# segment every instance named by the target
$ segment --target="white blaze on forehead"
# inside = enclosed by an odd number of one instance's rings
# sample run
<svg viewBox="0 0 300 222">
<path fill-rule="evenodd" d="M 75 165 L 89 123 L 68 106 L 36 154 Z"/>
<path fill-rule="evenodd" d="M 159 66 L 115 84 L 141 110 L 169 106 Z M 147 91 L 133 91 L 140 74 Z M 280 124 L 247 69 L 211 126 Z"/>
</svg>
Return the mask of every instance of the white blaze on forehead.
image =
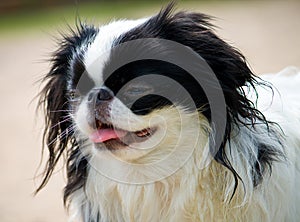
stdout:
<svg viewBox="0 0 300 222">
<path fill-rule="evenodd" d="M 110 49 L 112 48 L 114 40 L 118 38 L 121 35 L 129 31 L 135 27 L 143 23 L 147 20 L 145 17 L 144 19 L 134 20 L 123 20 L 115 21 L 104 26 L 100 27 L 99 31 L 94 41 L 88 48 L 85 54 L 84 58 L 84 62 L 87 71 L 89 75 L 95 82 L 97 86 L 101 86 L 103 83 L 103 79 L 102 72 L 105 64 L 108 60 L 110 55 Z"/>
</svg>

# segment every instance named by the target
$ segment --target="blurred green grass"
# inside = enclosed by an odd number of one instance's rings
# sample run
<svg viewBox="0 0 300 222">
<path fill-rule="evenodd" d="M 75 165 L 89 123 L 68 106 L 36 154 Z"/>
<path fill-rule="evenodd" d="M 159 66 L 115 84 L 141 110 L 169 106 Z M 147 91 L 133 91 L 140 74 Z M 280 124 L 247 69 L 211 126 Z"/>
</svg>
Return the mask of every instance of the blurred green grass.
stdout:
<svg viewBox="0 0 300 222">
<path fill-rule="evenodd" d="M 149 16 L 158 12 L 162 7 L 167 5 L 172 0 L 157 0 L 149 1 L 143 0 L 139 1 L 129 0 L 124 1 L 122 0 L 112 0 L 110 1 L 83 2 L 71 4 L 62 6 L 57 6 L 38 8 L 27 8 L 16 11 L 13 11 L 4 13 L 0 13 L 0 37 L 6 36 L 10 37 L 12 33 L 29 33 L 36 30 L 46 31 L 60 27 L 65 28 L 66 25 L 74 26 L 77 16 L 83 21 L 90 22 L 94 24 L 101 23 L 105 23 L 115 19 L 125 18 L 132 19 Z M 220 4 L 221 2 L 217 0 L 177 0 L 174 8 L 181 8 L 192 9 L 197 8 L 203 4 L 208 5 Z M 226 4 L 233 1 L 235 0 L 227 0 Z"/>
<path fill-rule="evenodd" d="M 0 31 L 1 35 L 13 32 L 26 32 L 38 29 L 47 30 L 62 24 L 67 24 L 74 25 L 77 15 L 82 21 L 93 22 L 107 22 L 115 18 L 134 18 L 143 17 L 155 13 L 162 5 L 166 5 L 168 1 L 159 2 L 157 1 L 133 1 L 117 2 L 93 2 L 76 4 L 72 5 L 51 7 L 52 8 L 32 9 L 27 9 L 15 12 L 0 14 Z"/>
</svg>

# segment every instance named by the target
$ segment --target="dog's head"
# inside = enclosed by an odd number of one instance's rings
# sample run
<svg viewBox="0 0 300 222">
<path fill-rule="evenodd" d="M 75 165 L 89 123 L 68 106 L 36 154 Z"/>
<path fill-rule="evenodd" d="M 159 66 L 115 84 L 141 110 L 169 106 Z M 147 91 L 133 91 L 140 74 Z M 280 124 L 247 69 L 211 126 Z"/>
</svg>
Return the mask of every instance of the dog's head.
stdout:
<svg viewBox="0 0 300 222">
<path fill-rule="evenodd" d="M 91 158 L 99 157 L 107 160 L 109 155 L 131 163 L 147 164 L 160 160 L 176 150 L 178 159 L 170 159 L 166 162 L 184 162 L 193 152 L 196 146 L 198 154 L 209 146 L 211 157 L 232 171 L 236 179 L 238 176 L 227 158 L 224 149 L 225 143 L 229 139 L 232 125 L 238 122 L 253 123 L 253 119 L 259 119 L 264 121 L 264 117 L 254 108 L 252 103 L 246 98 L 243 87 L 252 85 L 255 80 L 242 55 L 235 49 L 216 36 L 209 21 L 209 17 L 199 13 L 180 12 L 172 14 L 172 4 L 153 17 L 134 21 L 117 21 L 99 28 L 80 24 L 78 30 L 63 39 L 58 50 L 54 54 L 52 61 L 53 65 L 46 77 L 47 84 L 42 92 L 41 103 L 45 107 L 46 115 L 45 141 L 50 153 L 45 178 L 40 188 L 45 185 L 61 155 L 66 151 L 68 156 L 68 181 L 66 196 L 83 185 L 86 177 L 87 165 Z M 222 132 L 215 138 L 219 127 Z M 214 104 L 215 100 L 219 100 L 218 105 Z M 212 147 L 213 142 L 218 147 Z"/>
</svg>

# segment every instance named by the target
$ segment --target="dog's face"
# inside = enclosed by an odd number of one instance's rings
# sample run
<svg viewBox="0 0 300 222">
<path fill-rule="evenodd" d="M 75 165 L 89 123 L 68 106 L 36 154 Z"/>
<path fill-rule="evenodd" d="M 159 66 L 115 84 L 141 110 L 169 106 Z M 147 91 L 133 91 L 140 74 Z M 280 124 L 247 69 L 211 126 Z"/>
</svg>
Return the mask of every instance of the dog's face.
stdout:
<svg viewBox="0 0 300 222">
<path fill-rule="evenodd" d="M 98 28 L 81 24 L 69 37 L 64 37 L 57 52 L 52 57 L 53 66 L 46 77 L 47 83 L 42 93 L 41 102 L 46 111 L 45 139 L 50 153 L 46 176 L 40 188 L 44 186 L 52 172 L 57 161 L 65 150 L 69 150 L 68 157 L 69 184 L 74 190 L 84 184 L 87 168 L 87 162 L 94 157 L 109 160 L 116 158 L 132 163 L 147 164 L 159 161 L 170 167 L 173 163 L 179 162 L 176 166 L 181 166 L 192 154 L 196 160 L 202 157 L 205 148 L 209 147 L 210 154 L 214 159 L 228 168 L 237 176 L 226 156 L 224 146 L 230 135 L 232 124 L 236 123 L 242 118 L 252 121 L 252 116 L 263 120 L 246 97 L 242 87 L 252 85 L 255 80 L 242 55 L 232 47 L 216 36 L 209 22 L 209 17 L 203 14 L 182 12 L 172 14 L 172 4 L 151 18 L 132 21 L 117 21 Z M 223 101 L 222 107 L 217 105 L 217 100 Z M 224 123 L 224 131 L 220 130 L 220 123 Z M 163 169 L 164 165 L 159 165 L 158 169 Z"/>
<path fill-rule="evenodd" d="M 132 160 L 142 162 L 145 158 L 150 159 L 150 157 L 163 158 L 159 153 L 168 153 L 180 147 L 186 147 L 186 143 L 195 145 L 200 131 L 208 131 L 208 120 L 202 113 L 206 108 L 206 96 L 198 82 L 184 69 L 176 64 L 161 60 L 160 58 L 171 58 L 182 59 L 182 54 L 174 56 L 177 50 L 173 49 L 164 41 L 153 39 L 145 39 L 141 41 L 130 41 L 114 46 L 115 42 L 108 38 L 98 34 L 94 40 L 84 52 L 81 60 L 76 60 L 72 63 L 72 67 L 68 81 L 69 102 L 73 111 L 73 118 L 80 141 L 85 137 L 92 145 L 94 154 L 102 155 L 108 151 L 126 160 Z M 117 65 L 118 61 L 125 59 L 124 65 Z M 111 45 L 106 52 L 102 45 Z M 127 26 L 127 22 L 121 21 L 120 25 Z M 193 152 L 192 146 L 187 153 Z M 76 67 L 85 67 L 77 71 Z M 155 59 L 143 59 L 150 57 Z M 152 48 L 146 47 L 150 44 Z"/>
<path fill-rule="evenodd" d="M 199 82 L 188 72 L 186 64 L 190 56 L 192 60 L 195 55 L 193 50 L 183 45 L 172 45 L 168 42 L 157 38 L 158 36 L 143 38 L 143 36 L 132 39 L 131 32 L 138 31 L 153 22 L 153 18 L 134 21 L 118 21 L 102 27 L 91 34 L 87 40 L 81 42 L 77 48 L 82 50 L 75 51 L 70 62 L 67 81 L 68 101 L 71 105 L 72 117 L 79 140 L 86 139 L 86 151 L 95 155 L 102 155 L 107 152 L 111 152 L 124 160 L 138 161 L 142 163 L 148 159 L 156 160 L 162 158 L 162 152 L 166 155 L 180 147 L 184 147 L 188 144 L 196 144 L 199 136 L 199 131 L 206 132 L 206 139 L 203 143 L 207 142 L 208 120 L 202 112 L 209 110 L 207 98 Z M 194 148 L 190 148 L 186 153 L 192 153 Z M 194 73 L 204 72 L 208 70 L 198 70 Z M 203 63 L 203 59 L 199 56 L 199 63 Z M 182 68 L 182 60 L 186 60 L 184 64 Z M 191 70 L 196 69 L 190 64 Z M 185 51 L 189 51 L 190 55 Z"/>
<path fill-rule="evenodd" d="M 108 80 L 103 80 L 103 75 L 100 69 L 96 74 L 100 75 L 98 82 L 93 78 L 93 74 L 85 73 L 94 86 L 83 95 L 80 92 L 80 87 L 71 90 L 76 92 L 76 96 L 73 95 L 74 104 L 71 110 L 74 110 L 73 119 L 81 137 L 86 137 L 93 146 L 94 151 L 101 155 L 105 152 L 109 151 L 122 158 L 128 160 L 136 160 L 150 153 L 156 152 L 164 152 L 160 149 L 169 149 L 165 146 L 178 143 L 182 132 L 183 124 L 183 115 L 185 115 L 185 123 L 192 127 L 198 127 L 199 125 L 190 123 L 198 116 L 197 111 L 186 113 L 186 107 L 181 107 L 177 98 L 176 104 L 169 95 L 179 91 L 175 91 L 175 82 L 171 85 L 164 74 L 166 71 L 164 66 L 152 61 L 145 62 L 136 62 L 125 66 L 109 76 Z M 87 84 L 84 80 L 83 84 Z"/>
</svg>

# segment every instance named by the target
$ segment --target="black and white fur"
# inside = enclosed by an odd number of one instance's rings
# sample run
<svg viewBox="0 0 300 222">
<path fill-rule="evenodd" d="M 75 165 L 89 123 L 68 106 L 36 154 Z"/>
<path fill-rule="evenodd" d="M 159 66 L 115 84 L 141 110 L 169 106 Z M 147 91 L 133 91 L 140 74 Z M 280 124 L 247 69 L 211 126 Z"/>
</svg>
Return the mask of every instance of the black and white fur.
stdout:
<svg viewBox="0 0 300 222">
<path fill-rule="evenodd" d="M 256 77 L 248 67 L 244 58 L 237 50 L 218 37 L 214 32 L 208 16 L 199 13 L 183 12 L 172 13 L 172 4 L 153 17 L 137 20 L 118 20 L 101 27 L 80 24 L 77 30 L 64 37 L 53 56 L 51 69 L 45 78 L 46 85 L 41 93 L 40 105 L 44 108 L 46 113 L 44 139 L 49 151 L 49 159 L 46 167 L 44 180 L 38 190 L 42 189 L 48 181 L 59 159 L 66 155 L 67 183 L 64 192 L 64 199 L 70 211 L 70 221 L 198 221 L 279 221 L 298 221 L 300 217 L 300 167 L 299 163 L 300 153 L 300 72 L 295 68 L 288 68 L 278 74 Z M 209 106 L 201 99 L 206 97 L 202 89 L 189 78 L 185 72 L 177 70 L 177 80 L 188 87 L 198 109 L 193 111 L 187 111 L 186 107 L 174 107 L 165 101 L 149 96 L 129 109 L 120 98 L 113 96 L 108 105 L 109 113 L 99 117 L 103 118 L 115 127 L 130 131 L 137 131 L 149 127 L 149 120 L 159 116 L 165 119 L 164 124 L 168 126 L 163 139 L 156 146 L 155 152 L 143 152 L 138 149 L 101 149 L 89 140 L 89 135 L 93 130 L 89 122 L 92 117 L 87 98 L 92 92 L 104 86 L 114 94 L 118 90 L 115 85 L 122 85 L 121 81 L 134 73 L 134 78 L 146 73 L 149 67 L 157 73 L 171 76 L 169 65 L 146 61 L 139 61 L 124 67 L 119 74 L 106 81 L 104 71 L 114 57 L 107 54 L 91 69 L 92 62 L 106 51 L 121 43 L 143 38 L 157 38 L 175 41 L 188 47 L 205 59 L 217 77 L 222 88 L 227 106 L 225 135 L 222 143 L 207 166 L 200 169 L 199 165 L 209 136 L 213 131 L 210 122 Z M 144 164 L 168 151 L 179 136 L 179 118 L 184 118 L 183 135 L 179 142 L 183 152 L 190 152 L 189 136 L 198 131 L 196 136 L 200 138 L 191 157 L 178 171 L 166 178 L 152 183 L 135 185 L 118 182 L 102 175 L 97 169 L 104 160 L 115 164 L 110 166 L 129 178 L 134 176 L 132 170 L 112 160 L 111 153 L 119 158 Z M 92 81 L 93 86 L 86 96 L 76 96 L 76 85 L 85 70 Z M 157 131 L 147 140 L 136 145 L 142 147 L 162 137 L 160 121 L 154 122 Z M 172 160 L 167 160 L 160 169 L 145 169 L 140 176 L 147 176 L 172 166 Z M 273 94 L 265 80 L 269 81 L 274 87 Z M 193 122 L 193 116 L 199 117 L 200 124 Z"/>
</svg>

